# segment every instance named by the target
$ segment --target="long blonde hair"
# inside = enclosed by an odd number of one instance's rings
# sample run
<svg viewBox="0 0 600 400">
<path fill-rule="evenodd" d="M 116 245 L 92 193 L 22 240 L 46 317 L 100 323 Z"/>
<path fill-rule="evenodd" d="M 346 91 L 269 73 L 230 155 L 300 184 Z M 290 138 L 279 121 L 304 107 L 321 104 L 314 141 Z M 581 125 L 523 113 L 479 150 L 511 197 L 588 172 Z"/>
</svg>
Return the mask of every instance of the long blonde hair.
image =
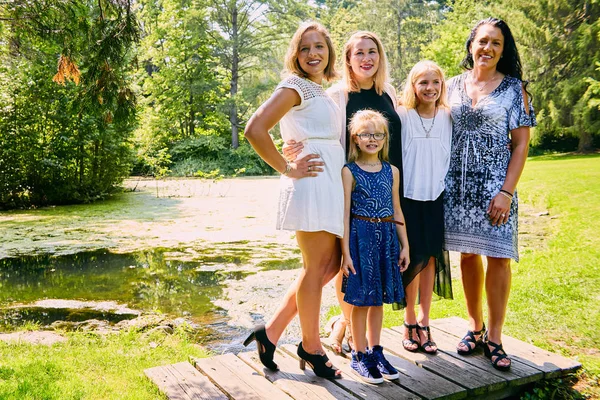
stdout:
<svg viewBox="0 0 600 400">
<path fill-rule="evenodd" d="M 418 104 L 418 100 L 415 91 L 414 86 L 421 75 L 428 71 L 432 71 L 439 76 L 441 83 L 440 95 L 438 100 L 436 102 L 436 106 L 443 108 L 449 108 L 447 97 L 447 89 L 444 74 L 442 70 L 435 62 L 428 60 L 423 60 L 414 65 L 408 76 L 403 90 L 401 104 L 408 109 L 416 108 Z"/>
<path fill-rule="evenodd" d="M 356 135 L 360 133 L 365 127 L 370 125 L 374 128 L 375 132 L 381 132 L 385 133 L 384 143 L 382 148 L 378 154 L 378 158 L 383 161 L 389 161 L 389 132 L 387 119 L 380 113 L 376 111 L 368 109 L 364 109 L 356 112 L 351 119 L 349 125 L 350 135 L 348 162 L 352 162 L 358 160 L 359 148 L 355 141 L 361 139 L 356 139 Z"/>
<path fill-rule="evenodd" d="M 328 63 L 324 72 L 324 77 L 328 82 L 338 77 L 335 67 L 336 55 L 334 47 L 329 33 L 323 25 L 317 22 L 309 21 L 301 24 L 294 34 L 289 45 L 284 61 L 284 68 L 283 75 L 293 74 L 301 77 L 308 78 L 308 74 L 301 68 L 298 62 L 298 53 L 303 34 L 309 31 L 313 30 L 323 35 L 329 52 L 329 56 Z"/>
<path fill-rule="evenodd" d="M 343 78 L 348 92 L 359 92 L 360 88 L 359 84 L 355 77 L 350 63 L 353 47 L 355 43 L 362 39 L 370 39 L 375 43 L 379 54 L 379 65 L 374 77 L 374 83 L 375 89 L 378 95 L 382 95 L 384 92 L 384 86 L 389 80 L 387 61 L 386 54 L 382 43 L 378 36 L 375 33 L 367 31 L 358 31 L 349 38 L 344 47 L 344 69 Z"/>
</svg>

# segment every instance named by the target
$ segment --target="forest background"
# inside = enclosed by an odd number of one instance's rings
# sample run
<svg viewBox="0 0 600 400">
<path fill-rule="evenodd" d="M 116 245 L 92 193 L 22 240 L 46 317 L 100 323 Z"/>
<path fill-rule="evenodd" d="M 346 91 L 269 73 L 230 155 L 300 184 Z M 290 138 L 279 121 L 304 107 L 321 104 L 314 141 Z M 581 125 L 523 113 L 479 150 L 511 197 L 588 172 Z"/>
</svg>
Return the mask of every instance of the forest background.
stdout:
<svg viewBox="0 0 600 400">
<path fill-rule="evenodd" d="M 280 78 L 284 55 L 291 36 L 301 21 L 312 19 L 322 22 L 331 32 L 338 54 L 352 31 L 369 29 L 380 35 L 388 54 L 393 86 L 400 88 L 410 68 L 420 59 L 432 59 L 443 67 L 448 77 L 461 73 L 459 63 L 465 53 L 464 43 L 475 21 L 490 16 L 506 19 L 516 37 L 539 125 L 533 130 L 530 155 L 550 151 L 595 151 L 600 145 L 600 0 L 499 0 L 493 1 L 445 0 L 313 0 L 308 2 L 287 0 L 0 0 L 0 209 L 94 201 L 113 192 L 128 175 L 208 177 L 273 174 L 243 139 L 243 127 L 255 108 L 271 94 Z"/>
</svg>

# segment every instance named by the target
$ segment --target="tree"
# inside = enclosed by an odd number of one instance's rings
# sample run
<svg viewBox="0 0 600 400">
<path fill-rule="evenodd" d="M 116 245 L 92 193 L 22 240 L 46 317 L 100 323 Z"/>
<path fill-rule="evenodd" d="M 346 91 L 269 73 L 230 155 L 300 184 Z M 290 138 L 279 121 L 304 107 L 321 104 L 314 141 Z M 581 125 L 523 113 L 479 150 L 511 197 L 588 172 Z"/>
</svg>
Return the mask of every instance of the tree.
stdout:
<svg viewBox="0 0 600 400">
<path fill-rule="evenodd" d="M 200 0 L 147 0 L 142 2 L 142 9 L 140 13 L 144 26 L 144 33 L 139 52 L 142 63 L 138 72 L 138 81 L 142 90 L 142 98 L 140 112 L 143 117 L 140 127 L 136 133 L 136 142 L 140 145 L 139 154 L 149 166 L 156 164 L 152 157 L 162 155 L 164 149 L 169 149 L 181 140 L 192 139 L 207 132 L 219 134 L 224 127 L 218 109 L 222 101 L 224 84 L 219 73 L 218 60 L 212 55 L 215 43 L 207 33 L 209 26 L 207 4 Z"/>
<path fill-rule="evenodd" d="M 135 97 L 130 87 L 128 70 L 132 60 L 130 51 L 138 36 L 138 26 L 130 1 L 116 3 L 102 0 L 85 2 L 50 0 L 4 2 L 0 7 L 2 43 L 6 43 L 0 54 L 0 80 L 8 84 L 0 87 L 0 95 L 5 101 L 0 112 L 0 207 L 24 206 L 34 204 L 60 203 L 91 200 L 107 193 L 129 172 L 130 148 L 128 141 L 135 123 Z"/>
</svg>

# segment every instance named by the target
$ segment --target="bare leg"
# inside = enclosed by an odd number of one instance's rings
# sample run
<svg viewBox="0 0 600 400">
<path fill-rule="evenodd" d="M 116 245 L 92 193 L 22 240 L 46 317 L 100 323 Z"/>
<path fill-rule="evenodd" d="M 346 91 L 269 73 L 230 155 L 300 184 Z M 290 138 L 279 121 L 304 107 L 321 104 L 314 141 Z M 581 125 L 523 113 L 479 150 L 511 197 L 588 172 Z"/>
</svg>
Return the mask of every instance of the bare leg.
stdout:
<svg viewBox="0 0 600 400">
<path fill-rule="evenodd" d="M 265 326 L 266 330 L 267 336 L 272 343 L 276 344 L 289 324 L 298 313 L 296 297 L 300 278 L 300 275 L 289 288 L 275 313 Z M 339 240 L 336 240 L 335 249 L 332 254 L 331 261 L 326 268 L 326 272 L 322 281 L 322 287 L 339 273 L 341 252 Z"/>
<path fill-rule="evenodd" d="M 355 351 L 365 353 L 366 351 L 366 332 L 367 318 L 369 311 L 369 307 L 361 307 L 353 306 L 351 314 L 351 327 L 353 339 L 354 341 Z"/>
<path fill-rule="evenodd" d="M 380 344 L 383 316 L 383 306 L 370 306 L 367 317 L 367 334 L 368 344 L 370 348 Z"/>
<path fill-rule="evenodd" d="M 475 254 L 461 253 L 461 275 L 469 318 L 470 330 L 477 331 L 482 328 L 483 324 L 482 298 L 484 279 L 484 271 L 481 256 Z M 465 344 L 459 343 L 458 348 L 464 351 L 470 350 Z"/>
<path fill-rule="evenodd" d="M 343 322 L 339 321 L 335 324 L 343 323 L 343 327 L 349 326 L 350 322 L 352 309 L 352 305 L 345 302 L 344 299 L 344 294 L 342 291 L 343 273 L 339 272 L 337 275 L 335 280 L 336 294 L 342 313 Z M 334 351 L 341 353 L 342 350 L 340 341 L 339 345 L 336 341 L 332 342 L 332 347 L 340 347 L 338 348 L 334 348 Z"/>
<path fill-rule="evenodd" d="M 430 322 L 429 319 L 432 300 L 433 287 L 435 275 L 435 257 L 430 257 L 427 266 L 417 275 L 420 276 L 419 285 L 420 300 L 418 322 L 422 326 L 429 326 Z M 428 341 L 427 332 L 420 330 L 420 335 L 419 339 L 421 346 Z M 426 351 L 432 352 L 436 350 L 438 346 L 425 346 Z"/>
<path fill-rule="evenodd" d="M 404 319 L 406 324 L 413 325 L 417 324 L 417 318 L 415 312 L 415 308 L 416 300 L 420 284 L 420 274 L 417 274 L 413 279 L 408 286 L 405 287 L 405 299 L 407 304 L 405 310 L 405 315 Z M 418 340 L 416 329 L 412 331 L 412 337 L 409 337 L 409 333 L 408 328 L 404 327 L 404 332 L 403 339 L 407 339 Z M 409 350 L 416 350 L 418 347 L 417 343 L 406 345 Z"/>
<path fill-rule="evenodd" d="M 488 307 L 488 317 L 489 321 L 488 332 L 488 339 L 492 342 L 499 344 L 502 342 L 501 336 L 505 318 L 511 283 L 511 276 L 510 259 L 502 258 L 487 257 L 488 262 L 487 271 L 485 282 Z M 504 359 L 497 363 L 501 366 L 506 366 L 510 365 L 510 360 Z"/>
<path fill-rule="evenodd" d="M 324 354 L 319 335 L 319 321 L 322 291 L 322 287 L 330 264 L 335 260 L 339 263 L 338 239 L 332 234 L 323 231 L 315 232 L 307 232 L 299 231 L 295 234 L 303 257 L 304 267 L 299 279 L 296 296 L 298 311 L 302 332 L 302 345 L 305 351 L 311 354 Z"/>
</svg>

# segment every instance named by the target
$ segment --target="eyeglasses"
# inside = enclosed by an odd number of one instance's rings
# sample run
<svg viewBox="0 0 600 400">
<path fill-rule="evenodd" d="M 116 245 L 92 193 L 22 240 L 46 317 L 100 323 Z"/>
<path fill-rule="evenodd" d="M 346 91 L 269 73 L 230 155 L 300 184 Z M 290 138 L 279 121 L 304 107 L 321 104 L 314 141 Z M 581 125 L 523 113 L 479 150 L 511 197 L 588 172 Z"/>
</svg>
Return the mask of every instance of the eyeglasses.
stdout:
<svg viewBox="0 0 600 400">
<path fill-rule="evenodd" d="M 376 140 L 379 141 L 383 140 L 386 136 L 386 134 L 384 133 L 361 133 L 356 135 L 361 141 L 367 141 L 371 139 L 371 138 Z"/>
</svg>

